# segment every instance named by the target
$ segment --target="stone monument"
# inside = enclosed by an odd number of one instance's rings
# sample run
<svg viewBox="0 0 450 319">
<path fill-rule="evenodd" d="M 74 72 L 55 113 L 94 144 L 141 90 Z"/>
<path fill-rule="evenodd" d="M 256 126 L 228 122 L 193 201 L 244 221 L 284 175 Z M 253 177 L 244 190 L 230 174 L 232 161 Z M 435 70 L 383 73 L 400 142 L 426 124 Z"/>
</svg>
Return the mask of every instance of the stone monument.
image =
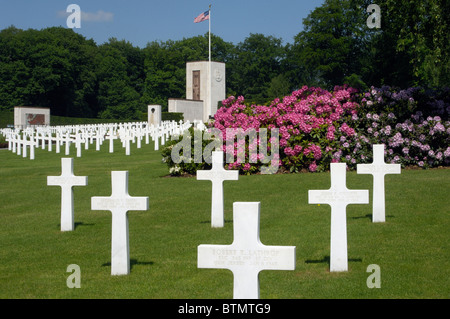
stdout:
<svg viewBox="0 0 450 319">
<path fill-rule="evenodd" d="M 189 121 L 200 120 L 207 122 L 210 116 L 214 116 L 217 111 L 218 103 L 226 98 L 226 74 L 225 63 L 219 62 L 197 61 L 186 63 L 186 99 L 169 99 L 169 112 L 179 112 L 184 114 L 184 119 Z"/>
<path fill-rule="evenodd" d="M 161 125 L 162 117 L 162 111 L 161 105 L 148 105 L 148 124 L 156 126 Z"/>
<path fill-rule="evenodd" d="M 14 109 L 14 126 L 21 129 L 25 128 L 29 126 L 50 125 L 50 108 L 35 107 L 19 106 L 15 106 Z"/>
</svg>

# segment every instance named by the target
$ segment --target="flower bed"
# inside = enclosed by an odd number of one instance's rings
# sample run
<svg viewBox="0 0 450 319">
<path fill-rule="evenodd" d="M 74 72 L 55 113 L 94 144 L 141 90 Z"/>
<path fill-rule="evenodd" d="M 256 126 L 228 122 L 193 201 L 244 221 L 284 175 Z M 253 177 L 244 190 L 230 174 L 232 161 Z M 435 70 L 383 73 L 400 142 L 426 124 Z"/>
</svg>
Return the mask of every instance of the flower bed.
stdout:
<svg viewBox="0 0 450 319">
<path fill-rule="evenodd" d="M 450 125 L 448 118 L 450 111 L 449 91 L 444 91 L 439 94 L 432 92 L 425 92 L 419 88 L 412 88 L 398 91 L 386 86 L 380 89 L 373 88 L 368 92 L 361 94 L 361 101 L 357 116 L 352 124 L 358 134 L 349 142 L 349 146 L 343 159 L 352 167 L 357 163 L 371 162 L 371 156 L 372 144 L 385 144 L 385 161 L 391 163 L 401 163 L 402 167 L 409 166 L 427 167 L 447 166 L 450 162 Z"/>
<path fill-rule="evenodd" d="M 222 102 L 223 106 L 217 112 L 210 126 L 221 131 L 223 135 L 223 151 L 234 156 L 234 160 L 227 163 L 227 169 L 237 169 L 246 174 L 258 173 L 265 164 L 260 154 L 254 155 L 247 151 L 244 160 L 235 156 L 244 149 L 260 147 L 260 139 L 256 144 L 240 140 L 227 144 L 227 129 L 254 130 L 258 132 L 263 128 L 269 130 L 278 129 L 279 154 L 271 154 L 278 162 L 281 171 L 293 172 L 306 171 L 315 172 L 328 170 L 331 162 L 346 162 L 350 169 L 355 169 L 358 163 L 372 163 L 372 144 L 385 144 L 385 162 L 390 163 L 400 163 L 403 167 L 412 165 L 424 168 L 442 166 L 447 166 L 450 162 L 450 124 L 448 117 L 450 110 L 449 89 L 438 92 L 429 92 L 419 88 L 400 90 L 392 87 L 372 88 L 369 92 L 359 93 L 351 87 L 335 87 L 333 91 L 306 86 L 281 99 L 276 99 L 267 105 L 250 105 L 245 103 L 244 97 L 229 97 Z M 264 153 L 270 153 L 272 143 L 276 141 L 272 135 Z"/>
</svg>

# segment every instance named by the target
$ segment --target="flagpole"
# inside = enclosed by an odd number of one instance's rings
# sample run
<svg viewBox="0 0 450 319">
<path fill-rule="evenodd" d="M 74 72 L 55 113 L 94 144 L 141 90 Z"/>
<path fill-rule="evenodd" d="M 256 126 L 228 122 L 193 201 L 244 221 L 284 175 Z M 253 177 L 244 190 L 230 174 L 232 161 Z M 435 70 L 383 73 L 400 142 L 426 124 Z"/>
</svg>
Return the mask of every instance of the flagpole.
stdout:
<svg viewBox="0 0 450 319">
<path fill-rule="evenodd" d="M 209 70 L 209 84 L 208 82 L 209 88 L 209 100 L 207 103 L 209 104 L 209 108 L 208 106 L 207 109 L 210 113 L 212 110 L 212 100 L 211 102 L 212 94 L 212 75 L 211 56 L 211 3 L 209 6 L 209 62 L 208 66 Z"/>
<path fill-rule="evenodd" d="M 209 62 L 211 62 L 211 3 L 209 6 Z"/>
</svg>

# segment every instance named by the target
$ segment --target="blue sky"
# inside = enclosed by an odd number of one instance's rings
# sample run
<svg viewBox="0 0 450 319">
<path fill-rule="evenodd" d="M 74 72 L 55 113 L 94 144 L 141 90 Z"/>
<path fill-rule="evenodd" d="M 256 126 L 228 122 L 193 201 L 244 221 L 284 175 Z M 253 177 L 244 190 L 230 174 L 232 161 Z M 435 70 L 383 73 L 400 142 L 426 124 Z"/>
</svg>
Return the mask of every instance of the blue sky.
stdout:
<svg viewBox="0 0 450 319">
<path fill-rule="evenodd" d="M 314 9 L 323 4 L 324 0 L 200 0 L 68 0 L 0 0 L 0 30 L 12 25 L 21 29 L 41 29 L 54 26 L 60 26 L 67 27 L 66 21 L 69 14 L 65 11 L 70 4 L 78 4 L 82 12 L 81 28 L 73 30 L 89 39 L 93 39 L 98 45 L 107 42 L 109 38 L 114 37 L 120 40 L 124 39 L 136 46 L 143 47 L 149 42 L 154 41 L 178 40 L 208 33 L 208 21 L 197 23 L 192 22 L 195 17 L 212 5 L 211 32 L 224 40 L 236 44 L 243 41 L 252 33 L 260 33 L 283 39 L 284 43 L 293 43 L 293 37 L 303 29 L 302 20 Z"/>
</svg>

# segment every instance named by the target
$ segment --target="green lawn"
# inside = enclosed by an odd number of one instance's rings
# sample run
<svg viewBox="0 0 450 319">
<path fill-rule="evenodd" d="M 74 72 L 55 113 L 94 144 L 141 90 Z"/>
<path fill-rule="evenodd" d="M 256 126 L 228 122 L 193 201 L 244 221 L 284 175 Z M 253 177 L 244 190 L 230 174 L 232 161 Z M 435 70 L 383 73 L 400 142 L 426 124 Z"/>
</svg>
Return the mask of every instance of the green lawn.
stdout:
<svg viewBox="0 0 450 319">
<path fill-rule="evenodd" d="M 0 151 L 0 298 L 209 298 L 233 298 L 233 276 L 229 270 L 197 269 L 197 246 L 201 244 L 231 244 L 233 240 L 233 224 L 232 203 L 239 201 L 261 201 L 260 239 L 264 245 L 296 246 L 296 269 L 292 271 L 261 271 L 260 276 L 260 298 L 450 298 L 450 278 L 449 206 L 450 169 L 416 170 L 402 170 L 401 175 L 386 175 L 386 223 L 374 224 L 371 220 L 371 205 L 349 205 L 347 211 L 349 272 L 329 273 L 330 208 L 326 205 L 309 205 L 307 195 L 309 189 L 327 189 L 331 186 L 329 173 L 311 173 L 287 175 L 240 176 L 238 181 L 225 181 L 225 228 L 212 229 L 210 225 L 211 182 L 188 178 L 169 178 L 159 152 L 153 151 L 153 146 L 143 144 L 142 150 L 132 146 L 131 156 L 127 156 L 116 140 L 115 153 L 109 155 L 107 142 L 98 153 L 93 146 L 78 159 L 73 145 L 71 151 L 75 175 L 88 176 L 88 187 L 74 187 L 76 229 L 71 232 L 60 232 L 60 187 L 47 186 L 47 176 L 60 175 L 60 159 L 65 154 L 36 149 L 36 160 L 31 161 L 6 150 Z M 149 211 L 129 211 L 131 274 L 124 276 L 111 276 L 111 213 L 107 211 L 91 211 L 91 196 L 109 196 L 111 192 L 111 174 L 113 170 L 129 170 L 129 192 L 131 196 L 149 196 Z M 350 189 L 369 189 L 371 194 L 372 176 L 348 172 L 346 186 Z M 81 289 L 67 288 L 66 281 L 71 273 L 65 271 L 70 264 L 77 264 L 81 270 Z M 381 288 L 369 289 L 366 284 L 368 276 L 367 267 L 372 264 L 379 265 L 381 273 Z"/>
</svg>

